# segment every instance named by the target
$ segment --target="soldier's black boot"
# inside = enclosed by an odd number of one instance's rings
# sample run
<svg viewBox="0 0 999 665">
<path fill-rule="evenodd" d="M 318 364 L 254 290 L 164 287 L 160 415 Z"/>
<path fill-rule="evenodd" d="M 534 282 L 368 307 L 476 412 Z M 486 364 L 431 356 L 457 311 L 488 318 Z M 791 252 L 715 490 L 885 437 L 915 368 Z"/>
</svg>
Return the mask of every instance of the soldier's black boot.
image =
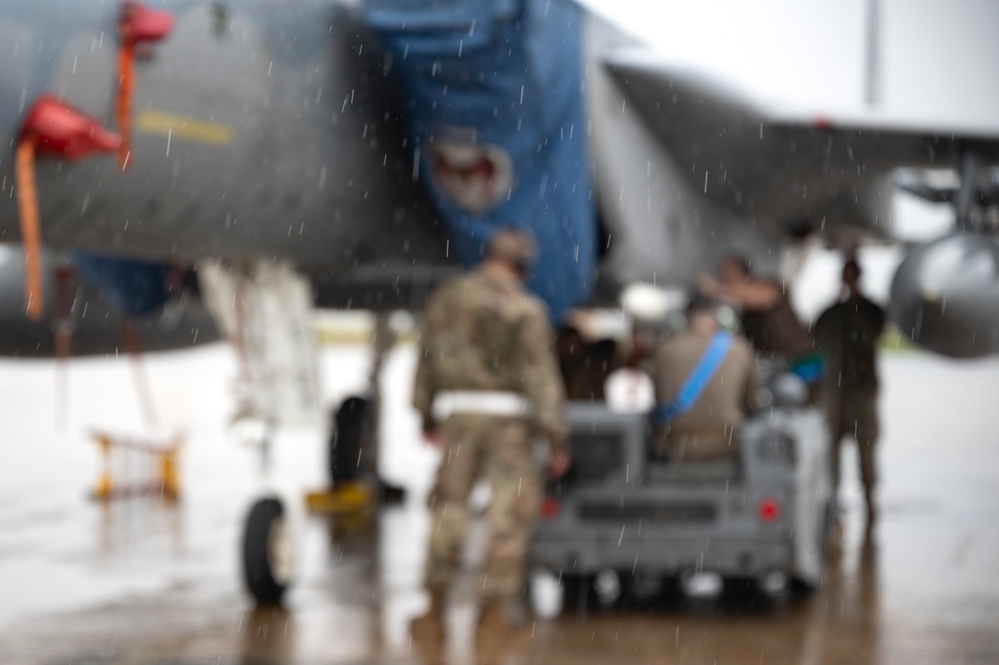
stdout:
<svg viewBox="0 0 999 665">
<path fill-rule="evenodd" d="M 876 500 L 872 490 L 865 490 L 865 497 L 867 516 L 866 529 L 869 531 L 873 529 L 876 523 L 878 515 Z"/>
</svg>

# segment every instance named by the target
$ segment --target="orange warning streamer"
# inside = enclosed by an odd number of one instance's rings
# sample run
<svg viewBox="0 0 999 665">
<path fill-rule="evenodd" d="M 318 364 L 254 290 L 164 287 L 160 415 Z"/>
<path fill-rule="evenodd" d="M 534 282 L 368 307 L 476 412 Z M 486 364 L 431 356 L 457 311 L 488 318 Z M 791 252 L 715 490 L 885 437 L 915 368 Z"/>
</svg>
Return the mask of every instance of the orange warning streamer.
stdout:
<svg viewBox="0 0 999 665">
<path fill-rule="evenodd" d="M 135 55 L 135 43 L 129 39 L 125 39 L 119 53 L 118 64 L 119 84 L 117 100 L 117 113 L 118 129 L 122 140 L 117 152 L 119 168 L 123 171 L 127 168 L 131 147 L 131 110 L 135 79 L 134 67 Z"/>
<path fill-rule="evenodd" d="M 34 165 L 37 143 L 37 137 L 30 135 L 23 138 L 18 145 L 16 157 L 16 179 L 21 233 L 25 254 L 25 290 L 28 317 L 36 321 L 42 318 L 44 306 L 41 255 L 40 221 Z"/>
</svg>

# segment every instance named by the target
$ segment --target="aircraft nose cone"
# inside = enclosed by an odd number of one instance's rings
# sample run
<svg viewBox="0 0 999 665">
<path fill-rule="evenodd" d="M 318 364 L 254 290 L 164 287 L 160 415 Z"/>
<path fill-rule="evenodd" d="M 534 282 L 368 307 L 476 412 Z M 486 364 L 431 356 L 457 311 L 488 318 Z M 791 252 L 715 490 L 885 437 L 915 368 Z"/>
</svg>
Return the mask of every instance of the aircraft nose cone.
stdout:
<svg viewBox="0 0 999 665">
<path fill-rule="evenodd" d="M 960 232 L 917 248 L 899 266 L 892 284 L 891 318 L 899 327 L 901 333 L 920 345 L 942 354 L 954 357 L 975 357 L 999 352 L 999 246 L 992 238 Z"/>
</svg>

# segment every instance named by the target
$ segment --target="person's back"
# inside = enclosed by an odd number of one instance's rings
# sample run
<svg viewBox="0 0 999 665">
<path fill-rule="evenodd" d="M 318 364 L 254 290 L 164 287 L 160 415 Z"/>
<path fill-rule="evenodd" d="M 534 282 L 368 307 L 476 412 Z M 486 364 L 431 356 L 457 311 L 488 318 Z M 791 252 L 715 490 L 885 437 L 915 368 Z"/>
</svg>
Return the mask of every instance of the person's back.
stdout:
<svg viewBox="0 0 999 665">
<path fill-rule="evenodd" d="M 771 358 L 792 359 L 800 357 L 811 352 L 814 346 L 810 335 L 802 325 L 793 309 L 789 295 L 774 282 L 770 282 L 772 288 L 780 293 L 773 305 L 767 309 L 743 309 L 740 317 L 743 333 L 761 355 Z"/>
<path fill-rule="evenodd" d="M 758 382 L 755 372 L 755 356 L 748 342 L 739 336 L 732 336 L 731 343 L 719 364 L 690 408 L 673 416 L 666 423 L 657 423 L 654 429 L 651 450 L 653 456 L 676 461 L 732 457 L 739 453 L 734 431 L 747 414 L 757 408 Z M 660 406 L 674 403 L 695 370 L 699 366 L 718 330 L 713 311 L 688 313 L 690 329 L 663 342 L 654 355 L 652 372 L 657 402 Z"/>
<path fill-rule="evenodd" d="M 481 271 L 475 271 L 452 280 L 440 288 L 428 304 L 425 323 L 426 347 L 431 350 L 425 369 L 433 374 L 433 386 L 439 390 L 509 390 L 522 393 L 525 364 L 535 354 L 524 348 L 531 342 L 522 334 L 530 331 L 531 325 L 548 321 L 543 308 L 535 298 L 508 282 Z M 538 339 L 546 350 L 549 344 L 548 339 Z"/>
<path fill-rule="evenodd" d="M 444 641 L 444 595 L 458 573 L 469 520 L 467 502 L 475 482 L 488 479 L 493 495 L 486 512 L 490 532 L 479 590 L 484 601 L 476 639 L 510 635 L 507 607 L 522 595 L 524 584 L 524 556 L 538 511 L 542 489 L 541 476 L 531 439 L 536 430 L 547 436 L 550 448 L 548 467 L 552 478 L 562 475 L 569 466 L 563 390 L 554 351 L 554 336 L 543 303 L 522 289 L 534 256 L 534 245 L 523 231 L 500 229 L 489 241 L 483 263 L 473 272 L 436 288 L 429 299 L 412 400 L 422 419 L 425 439 L 443 449 L 431 498 L 432 525 L 428 548 L 426 585 L 432 599 L 429 609 L 410 624 L 411 636 L 422 642 Z"/>
<path fill-rule="evenodd" d="M 751 274 L 748 260 L 735 254 L 724 258 L 719 266 L 720 280 L 704 275 L 700 281 L 700 288 L 705 295 L 722 300 L 736 307 L 739 312 L 743 333 L 761 355 L 767 359 L 791 362 L 813 352 L 813 340 L 794 312 L 787 289 L 775 280 L 757 277 Z"/>
</svg>

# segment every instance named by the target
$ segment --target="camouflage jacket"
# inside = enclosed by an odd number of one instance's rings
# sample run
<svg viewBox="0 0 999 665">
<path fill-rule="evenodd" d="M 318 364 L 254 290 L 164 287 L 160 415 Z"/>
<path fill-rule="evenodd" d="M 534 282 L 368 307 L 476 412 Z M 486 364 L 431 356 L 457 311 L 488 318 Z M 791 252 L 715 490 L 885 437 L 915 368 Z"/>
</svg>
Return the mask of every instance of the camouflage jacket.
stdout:
<svg viewBox="0 0 999 665">
<path fill-rule="evenodd" d="M 885 316 L 882 308 L 864 297 L 835 303 L 823 312 L 813 328 L 818 347 L 825 353 L 828 361 L 826 376 L 832 386 L 845 393 L 856 391 L 876 391 L 879 386 L 876 358 L 878 341 L 885 325 Z"/>
<path fill-rule="evenodd" d="M 425 321 L 414 387 L 413 404 L 422 416 L 425 429 L 435 426 L 432 413 L 434 398 L 440 391 L 463 390 L 498 391 L 520 393 L 529 401 L 533 423 L 550 438 L 553 446 L 565 446 L 567 430 L 564 417 L 564 391 L 554 351 L 554 334 L 543 303 L 523 290 L 519 284 L 478 270 L 445 283 L 432 293 L 425 311 Z"/>
</svg>

